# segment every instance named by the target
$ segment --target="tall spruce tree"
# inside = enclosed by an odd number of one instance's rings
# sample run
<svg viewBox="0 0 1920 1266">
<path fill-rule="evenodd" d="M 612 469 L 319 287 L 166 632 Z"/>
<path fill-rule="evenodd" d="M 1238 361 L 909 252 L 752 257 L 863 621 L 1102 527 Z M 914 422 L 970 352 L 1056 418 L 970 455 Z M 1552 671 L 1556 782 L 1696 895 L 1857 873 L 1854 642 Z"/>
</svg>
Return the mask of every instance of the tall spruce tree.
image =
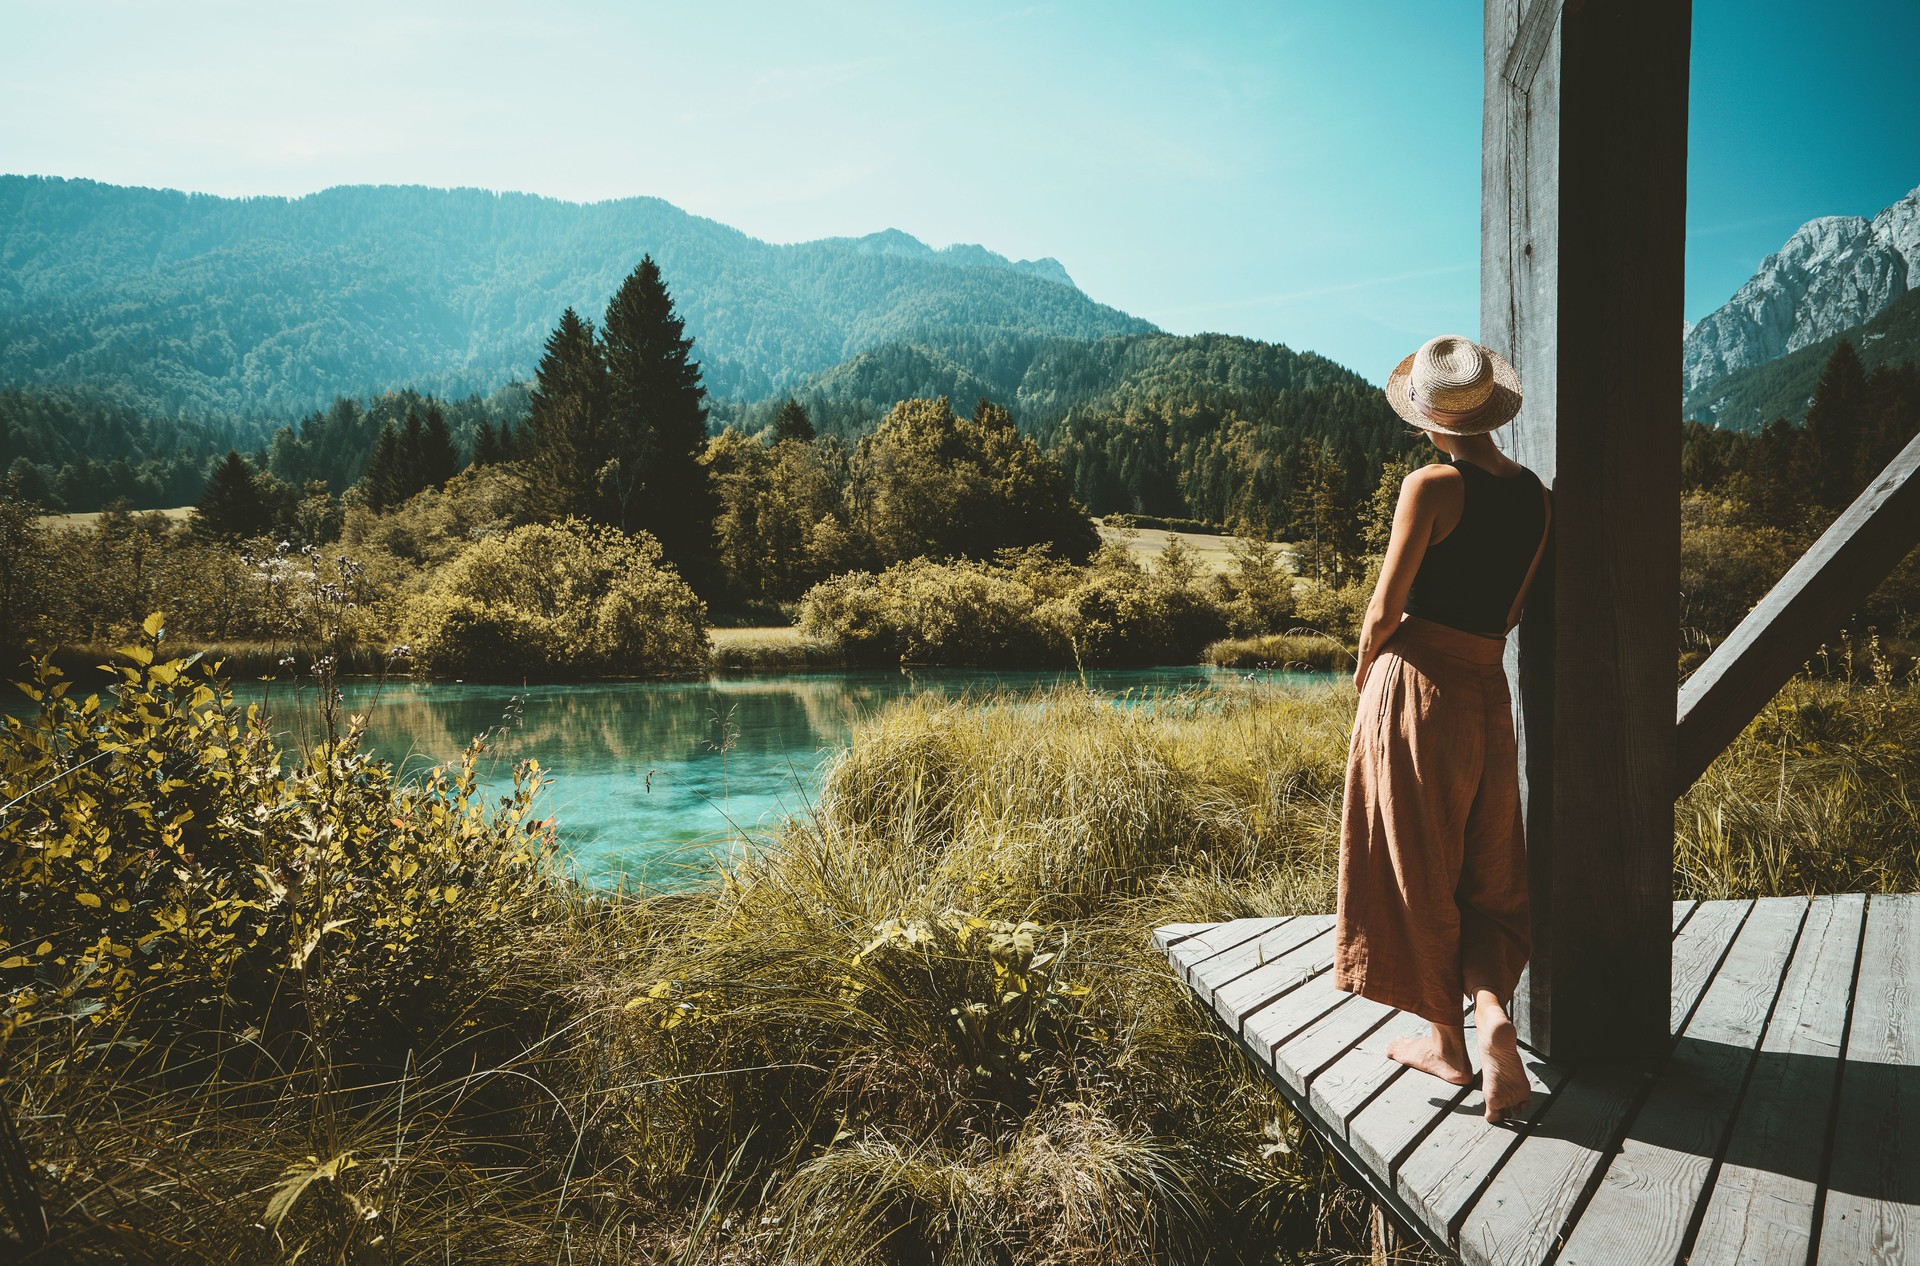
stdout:
<svg viewBox="0 0 1920 1266">
<path fill-rule="evenodd" d="M 458 472 L 460 465 L 458 451 L 445 418 L 437 403 L 429 403 L 421 434 L 420 449 L 417 460 L 423 487 L 441 488 Z"/>
<path fill-rule="evenodd" d="M 595 471 L 605 520 L 627 530 L 644 529 L 659 539 L 666 555 L 690 580 L 707 576 L 715 505 L 706 467 L 698 460 L 706 442 L 706 406 L 699 365 L 657 265 L 648 254 L 626 278 L 610 300 L 602 326 L 601 341 L 607 377 L 607 442 L 604 459 Z"/>
<path fill-rule="evenodd" d="M 400 435 L 398 472 L 395 479 L 393 500 L 395 504 L 403 503 L 425 487 L 427 482 L 423 461 L 425 445 L 425 425 L 417 409 L 409 404 Z"/>
<path fill-rule="evenodd" d="M 776 443 L 789 440 L 811 442 L 815 437 L 816 431 L 803 406 L 794 397 L 788 396 L 775 417 L 773 428 L 773 438 Z"/>
<path fill-rule="evenodd" d="M 401 437 L 393 423 L 389 421 L 381 426 L 359 485 L 366 505 L 376 512 L 383 511 L 405 499 L 401 493 L 404 476 L 404 460 L 401 449 Z"/>
<path fill-rule="evenodd" d="M 1807 449 L 1805 462 L 1814 484 L 1807 490 L 1819 504 L 1832 508 L 1847 502 L 1856 490 L 1853 484 L 1855 458 L 1868 428 L 1868 396 L 1866 372 L 1850 341 L 1841 339 L 1825 364 L 1807 413 L 1804 438 Z"/>
<path fill-rule="evenodd" d="M 543 516 L 556 519 L 574 515 L 598 517 L 597 477 L 606 460 L 605 425 L 608 392 L 604 359 L 592 325 L 568 307 L 545 344 L 530 399 L 530 414 L 523 440 L 534 509 Z"/>
<path fill-rule="evenodd" d="M 193 515 L 193 529 L 200 534 L 222 540 L 238 540 L 265 533 L 271 525 L 272 515 L 252 466 L 236 450 L 231 450 L 212 472 Z"/>
<path fill-rule="evenodd" d="M 499 436 L 490 420 L 483 419 L 478 426 L 475 433 L 472 464 L 477 467 L 496 464 L 503 460 Z"/>
</svg>

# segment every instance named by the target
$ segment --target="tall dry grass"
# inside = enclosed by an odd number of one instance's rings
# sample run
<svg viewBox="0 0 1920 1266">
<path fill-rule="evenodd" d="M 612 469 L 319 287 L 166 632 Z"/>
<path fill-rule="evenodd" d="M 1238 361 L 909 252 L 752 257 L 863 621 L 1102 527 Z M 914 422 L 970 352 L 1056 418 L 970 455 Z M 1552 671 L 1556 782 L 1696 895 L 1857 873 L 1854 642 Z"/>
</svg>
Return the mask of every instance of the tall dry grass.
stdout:
<svg viewBox="0 0 1920 1266">
<path fill-rule="evenodd" d="M 430 1028 L 395 1021 L 389 1034 L 294 1022 L 269 1040 L 238 1025 L 181 1044 L 181 1060 L 156 1059 L 138 1007 L 79 1060 L 50 1027 L 9 1036 L 5 1094 L 54 1247 L 31 1261 L 148 1261 L 917 1263 L 1276 1262 L 1341 1259 L 1361 1246 L 1363 1205 L 1332 1159 L 1174 980 L 1147 940 L 1157 923 L 1330 909 L 1352 689 L 1236 683 L 1202 692 L 1108 700 L 1080 690 L 897 704 L 870 720 L 831 765 L 816 805 L 706 885 L 593 897 L 544 875 L 494 890 L 522 931 L 434 964 L 463 1005 Z M 1675 886 L 1700 897 L 1914 886 L 1920 695 L 1883 678 L 1858 685 L 1797 681 L 1679 803 Z M 321 999 L 337 966 L 322 953 L 313 966 Z M 353 918 L 397 916 L 372 895 Z"/>
</svg>

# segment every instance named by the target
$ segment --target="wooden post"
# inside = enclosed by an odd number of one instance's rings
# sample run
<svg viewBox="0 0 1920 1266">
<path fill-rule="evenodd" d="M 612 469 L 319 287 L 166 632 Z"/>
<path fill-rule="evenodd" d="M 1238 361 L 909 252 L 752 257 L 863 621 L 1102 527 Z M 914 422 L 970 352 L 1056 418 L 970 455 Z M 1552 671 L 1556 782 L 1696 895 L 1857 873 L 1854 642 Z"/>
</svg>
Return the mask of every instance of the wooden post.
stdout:
<svg viewBox="0 0 1920 1266">
<path fill-rule="evenodd" d="M 1557 499 L 1552 571 L 1533 595 L 1509 665 L 1516 687 L 1535 947 L 1514 1011 L 1524 1042 L 1559 1059 L 1641 1057 L 1664 1051 L 1668 1038 L 1678 596 L 1680 358 L 1690 4 L 1682 0 L 1485 0 L 1481 336 L 1513 360 L 1523 379 L 1526 404 L 1512 428 L 1512 454 L 1547 480 Z"/>
</svg>

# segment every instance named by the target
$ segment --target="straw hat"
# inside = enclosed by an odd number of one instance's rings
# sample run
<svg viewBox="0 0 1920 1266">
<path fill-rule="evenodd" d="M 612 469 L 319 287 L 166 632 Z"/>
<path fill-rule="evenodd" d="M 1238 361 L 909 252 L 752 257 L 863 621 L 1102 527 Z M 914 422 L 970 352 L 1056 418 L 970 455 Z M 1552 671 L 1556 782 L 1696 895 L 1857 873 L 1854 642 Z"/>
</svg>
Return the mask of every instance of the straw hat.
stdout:
<svg viewBox="0 0 1920 1266">
<path fill-rule="evenodd" d="M 1389 377 L 1385 390 L 1390 405 L 1401 418 L 1423 429 L 1460 435 L 1487 433 L 1511 421 L 1521 406 L 1522 394 L 1521 380 L 1511 364 L 1487 347 L 1460 336 L 1442 335 L 1429 340 L 1401 362 Z"/>
</svg>

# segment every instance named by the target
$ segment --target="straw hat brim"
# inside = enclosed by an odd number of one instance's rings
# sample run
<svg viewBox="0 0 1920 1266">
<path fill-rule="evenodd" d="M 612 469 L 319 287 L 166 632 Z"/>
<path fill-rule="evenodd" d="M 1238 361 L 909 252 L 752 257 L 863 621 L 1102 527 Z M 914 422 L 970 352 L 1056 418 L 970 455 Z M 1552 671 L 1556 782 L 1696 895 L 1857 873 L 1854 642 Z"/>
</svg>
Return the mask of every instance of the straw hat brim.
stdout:
<svg viewBox="0 0 1920 1266">
<path fill-rule="evenodd" d="M 1420 410 L 1411 398 L 1410 375 L 1417 353 L 1409 354 L 1390 375 L 1384 390 L 1389 404 L 1402 419 L 1425 430 L 1461 435 L 1486 433 L 1506 424 L 1516 416 L 1521 406 L 1522 390 L 1519 375 L 1510 363 L 1493 351 L 1481 346 L 1493 368 L 1494 387 L 1481 411 L 1469 418 L 1450 424 L 1435 421 Z"/>
</svg>

